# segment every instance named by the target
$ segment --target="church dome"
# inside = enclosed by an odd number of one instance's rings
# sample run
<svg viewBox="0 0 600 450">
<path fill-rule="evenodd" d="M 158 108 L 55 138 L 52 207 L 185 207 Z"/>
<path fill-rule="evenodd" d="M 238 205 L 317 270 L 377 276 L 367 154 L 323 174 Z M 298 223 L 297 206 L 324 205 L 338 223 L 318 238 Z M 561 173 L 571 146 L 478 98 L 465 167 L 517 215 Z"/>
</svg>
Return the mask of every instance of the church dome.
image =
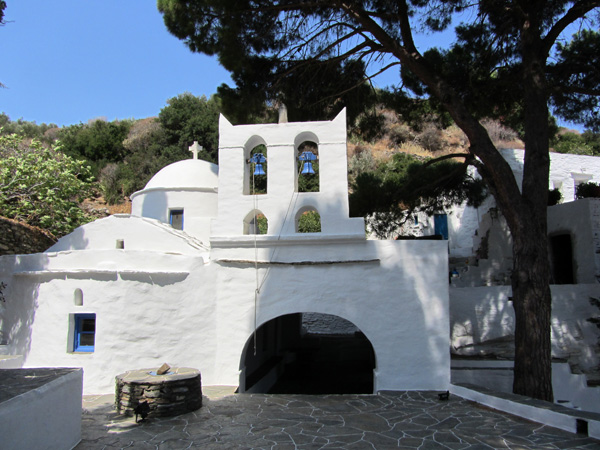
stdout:
<svg viewBox="0 0 600 450">
<path fill-rule="evenodd" d="M 146 185 L 144 190 L 153 189 L 214 189 L 218 188 L 218 165 L 199 159 L 187 159 L 170 164 L 155 174 Z"/>
</svg>

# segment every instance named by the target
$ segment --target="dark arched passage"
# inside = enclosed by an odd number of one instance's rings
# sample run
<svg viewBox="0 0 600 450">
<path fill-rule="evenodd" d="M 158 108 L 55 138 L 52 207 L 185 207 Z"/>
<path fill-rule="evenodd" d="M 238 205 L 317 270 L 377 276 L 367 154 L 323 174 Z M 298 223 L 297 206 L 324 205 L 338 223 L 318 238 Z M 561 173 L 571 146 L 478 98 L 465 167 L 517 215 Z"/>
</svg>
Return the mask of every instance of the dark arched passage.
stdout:
<svg viewBox="0 0 600 450">
<path fill-rule="evenodd" d="M 256 332 L 256 346 L 253 335 L 248 340 L 241 358 L 240 391 L 280 394 L 326 394 L 373 393 L 373 371 L 376 365 L 373 347 L 365 335 L 349 322 L 336 316 L 311 313 L 310 325 L 303 321 L 303 313 L 297 313 L 277 317 L 259 327 Z"/>
</svg>

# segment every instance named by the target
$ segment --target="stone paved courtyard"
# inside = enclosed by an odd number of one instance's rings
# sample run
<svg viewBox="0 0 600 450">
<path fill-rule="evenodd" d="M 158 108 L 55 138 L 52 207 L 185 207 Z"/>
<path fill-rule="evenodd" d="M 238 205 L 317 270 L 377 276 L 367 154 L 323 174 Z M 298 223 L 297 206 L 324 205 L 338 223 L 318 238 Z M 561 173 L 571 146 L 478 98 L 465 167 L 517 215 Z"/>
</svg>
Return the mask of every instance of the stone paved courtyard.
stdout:
<svg viewBox="0 0 600 450">
<path fill-rule="evenodd" d="M 385 392 L 378 395 L 336 395 L 320 396 L 298 395 L 233 394 L 225 388 L 204 387 L 204 407 L 194 412 L 171 418 L 150 418 L 136 425 L 134 418 L 117 415 L 114 411 L 112 395 L 84 397 L 82 441 L 75 449 L 184 449 L 191 448 L 214 449 L 422 449 L 478 450 L 483 449 L 600 449 L 600 441 L 525 421 L 509 415 L 485 408 L 451 395 L 449 401 L 439 401 L 436 392 Z"/>
</svg>

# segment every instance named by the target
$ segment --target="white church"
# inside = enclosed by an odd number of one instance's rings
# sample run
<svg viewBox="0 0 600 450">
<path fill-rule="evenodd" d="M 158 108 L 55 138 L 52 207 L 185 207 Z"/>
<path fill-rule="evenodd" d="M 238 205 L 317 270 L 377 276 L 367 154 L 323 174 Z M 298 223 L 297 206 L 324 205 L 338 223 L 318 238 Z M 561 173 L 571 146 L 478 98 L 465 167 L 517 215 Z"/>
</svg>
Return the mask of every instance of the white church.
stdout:
<svg viewBox="0 0 600 450">
<path fill-rule="evenodd" d="M 232 126 L 225 117 L 220 117 L 219 166 L 197 158 L 198 144 L 191 147 L 193 157 L 162 168 L 142 190 L 132 195 L 132 215 L 114 215 L 82 226 L 41 254 L 0 256 L 0 280 L 6 284 L 6 303 L 0 306 L 0 330 L 12 355 L 22 355 L 22 367 L 82 367 L 84 371 L 84 394 L 113 393 L 116 375 L 129 370 L 160 366 L 164 361 L 173 367 L 192 367 L 201 370 L 203 385 L 234 385 L 242 392 L 268 388 L 271 373 L 282 367 L 263 370 L 267 361 L 288 361 L 291 347 L 302 331 L 301 318 L 304 313 L 328 314 L 349 322 L 369 341 L 373 353 L 372 390 L 447 390 L 450 382 L 448 250 L 446 241 L 367 241 L 363 218 L 349 218 L 346 147 L 346 117 L 344 109 L 333 121 Z M 320 231 L 302 232 L 299 222 L 308 211 L 320 217 Z M 318 179 L 318 192 L 299 192 L 299 178 L 313 171 Z M 257 193 L 254 185 L 257 176 L 266 178 L 266 192 Z M 262 220 L 264 229 L 258 234 L 258 219 Z"/>
</svg>

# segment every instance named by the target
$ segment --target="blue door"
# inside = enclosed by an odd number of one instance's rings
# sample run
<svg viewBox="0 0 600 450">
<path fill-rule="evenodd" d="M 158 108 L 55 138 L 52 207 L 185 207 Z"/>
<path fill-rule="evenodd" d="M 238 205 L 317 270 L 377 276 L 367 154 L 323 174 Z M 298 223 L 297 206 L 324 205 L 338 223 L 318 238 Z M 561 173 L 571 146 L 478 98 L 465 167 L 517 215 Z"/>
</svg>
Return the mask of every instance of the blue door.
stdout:
<svg viewBox="0 0 600 450">
<path fill-rule="evenodd" d="M 441 235 L 444 240 L 448 240 L 448 222 L 446 214 L 434 214 L 434 231 L 436 235 Z"/>
</svg>

